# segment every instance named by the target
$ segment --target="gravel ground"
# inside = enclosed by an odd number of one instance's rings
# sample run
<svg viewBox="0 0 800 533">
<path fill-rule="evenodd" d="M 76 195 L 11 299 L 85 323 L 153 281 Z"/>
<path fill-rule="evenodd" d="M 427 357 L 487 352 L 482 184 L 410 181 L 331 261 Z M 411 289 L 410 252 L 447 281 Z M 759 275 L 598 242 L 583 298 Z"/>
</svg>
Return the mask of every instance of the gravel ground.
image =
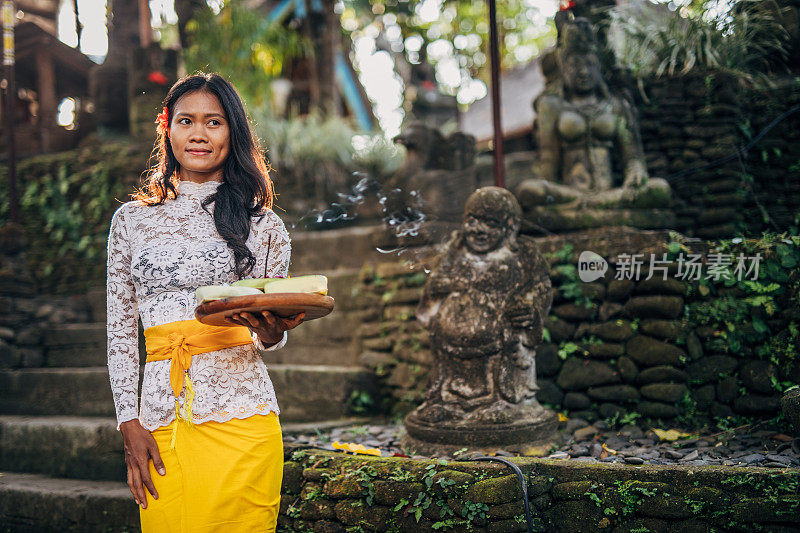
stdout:
<svg viewBox="0 0 800 533">
<path fill-rule="evenodd" d="M 617 462 L 638 465 L 644 464 L 663 465 L 708 465 L 753 466 L 780 468 L 800 468 L 800 438 L 793 438 L 775 431 L 746 427 L 723 431 L 686 431 L 690 436 L 673 441 L 662 441 L 652 430 L 644 430 L 632 425 L 616 429 L 609 428 L 603 421 L 590 425 L 581 419 L 573 419 L 561 424 L 557 440 L 560 445 L 550 454 L 548 458 L 592 462 Z M 406 451 L 400 448 L 400 438 L 405 432 L 402 425 L 372 423 L 364 425 L 336 428 L 311 434 L 288 435 L 283 438 L 286 442 L 332 450 L 334 441 L 360 444 L 368 448 L 379 448 L 384 456 L 407 455 Z M 499 449 L 496 456 L 513 456 L 514 454 Z M 471 458 L 474 454 L 466 453 L 460 458 Z M 445 456 L 436 456 L 448 459 L 453 459 Z"/>
</svg>

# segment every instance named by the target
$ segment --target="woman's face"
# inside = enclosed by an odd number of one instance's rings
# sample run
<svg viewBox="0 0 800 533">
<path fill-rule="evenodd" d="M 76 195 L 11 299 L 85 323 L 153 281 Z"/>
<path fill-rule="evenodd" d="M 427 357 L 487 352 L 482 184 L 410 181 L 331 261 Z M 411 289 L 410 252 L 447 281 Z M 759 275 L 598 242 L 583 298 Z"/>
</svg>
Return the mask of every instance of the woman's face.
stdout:
<svg viewBox="0 0 800 533">
<path fill-rule="evenodd" d="M 196 181 L 217 180 L 222 182 L 222 169 L 230 149 L 230 138 L 228 122 L 223 108 L 217 97 L 209 92 L 201 90 L 185 94 L 175 103 L 170 124 L 169 137 L 173 152 L 180 166 L 181 179 Z"/>
</svg>

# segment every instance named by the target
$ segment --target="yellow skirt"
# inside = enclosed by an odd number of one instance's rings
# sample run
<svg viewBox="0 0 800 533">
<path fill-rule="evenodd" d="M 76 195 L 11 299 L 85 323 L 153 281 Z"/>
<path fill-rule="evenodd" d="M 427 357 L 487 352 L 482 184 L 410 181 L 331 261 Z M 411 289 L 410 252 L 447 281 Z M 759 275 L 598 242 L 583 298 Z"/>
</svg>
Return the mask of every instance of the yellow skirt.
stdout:
<svg viewBox="0 0 800 533">
<path fill-rule="evenodd" d="M 177 421 L 151 432 L 157 443 L 166 471 L 166 476 L 159 475 L 150 461 L 150 474 L 159 496 L 156 501 L 145 488 L 147 499 L 147 509 L 140 508 L 141 529 L 143 533 L 203 533 L 222 532 L 229 533 L 275 532 L 279 507 L 283 465 L 283 449 L 281 428 L 275 412 L 267 415 L 256 414 L 245 419 L 233 419 L 223 423 L 211 421 L 189 427 Z M 169 450 L 173 426 L 178 423 L 175 450 Z"/>
</svg>

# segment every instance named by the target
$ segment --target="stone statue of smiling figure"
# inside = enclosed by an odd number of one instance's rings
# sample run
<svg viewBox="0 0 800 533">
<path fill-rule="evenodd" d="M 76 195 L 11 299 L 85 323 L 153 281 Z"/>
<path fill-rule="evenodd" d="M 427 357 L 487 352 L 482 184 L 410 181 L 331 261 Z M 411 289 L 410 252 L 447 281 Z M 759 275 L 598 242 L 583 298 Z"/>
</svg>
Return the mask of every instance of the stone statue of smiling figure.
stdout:
<svg viewBox="0 0 800 533">
<path fill-rule="evenodd" d="M 420 448 L 422 442 L 483 447 L 496 445 L 511 446 L 534 442 L 544 426 L 551 426 L 552 414 L 544 410 L 535 399 L 535 348 L 542 342 L 542 321 L 553 302 L 548 266 L 530 239 L 520 236 L 521 210 L 516 198 L 507 190 L 495 187 L 485 187 L 474 192 L 467 201 L 461 227 L 444 247 L 429 276 L 417 315 L 418 319 L 429 330 L 434 361 L 426 401 L 405 420 L 412 443 Z"/>
<path fill-rule="evenodd" d="M 462 232 L 464 243 L 471 252 L 477 254 L 483 254 L 496 250 L 505 244 L 510 250 L 516 251 L 516 238 L 519 230 L 521 219 L 521 212 L 519 204 L 511 193 L 504 189 L 493 187 L 487 187 L 477 191 L 470 196 L 466 204 L 463 221 Z"/>
</svg>

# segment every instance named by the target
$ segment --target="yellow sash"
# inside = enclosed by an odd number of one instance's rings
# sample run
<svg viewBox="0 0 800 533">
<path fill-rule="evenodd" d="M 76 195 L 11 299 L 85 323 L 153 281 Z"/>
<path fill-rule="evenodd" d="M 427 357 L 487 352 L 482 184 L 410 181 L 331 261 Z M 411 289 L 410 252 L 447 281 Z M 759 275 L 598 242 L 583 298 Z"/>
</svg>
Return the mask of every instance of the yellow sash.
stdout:
<svg viewBox="0 0 800 533">
<path fill-rule="evenodd" d="M 176 429 L 178 419 L 184 420 L 188 425 L 192 426 L 192 405 L 194 397 L 194 387 L 188 377 L 192 355 L 214 351 L 229 347 L 249 344 L 253 342 L 250 330 L 243 326 L 210 326 L 195 320 L 185 320 L 172 322 L 148 328 L 144 330 L 147 357 L 145 362 L 171 360 L 170 371 L 170 382 L 175 398 Z M 183 417 L 179 411 L 178 398 L 184 384 L 185 378 L 187 391 Z M 174 439 L 170 448 L 174 448 Z"/>
</svg>

